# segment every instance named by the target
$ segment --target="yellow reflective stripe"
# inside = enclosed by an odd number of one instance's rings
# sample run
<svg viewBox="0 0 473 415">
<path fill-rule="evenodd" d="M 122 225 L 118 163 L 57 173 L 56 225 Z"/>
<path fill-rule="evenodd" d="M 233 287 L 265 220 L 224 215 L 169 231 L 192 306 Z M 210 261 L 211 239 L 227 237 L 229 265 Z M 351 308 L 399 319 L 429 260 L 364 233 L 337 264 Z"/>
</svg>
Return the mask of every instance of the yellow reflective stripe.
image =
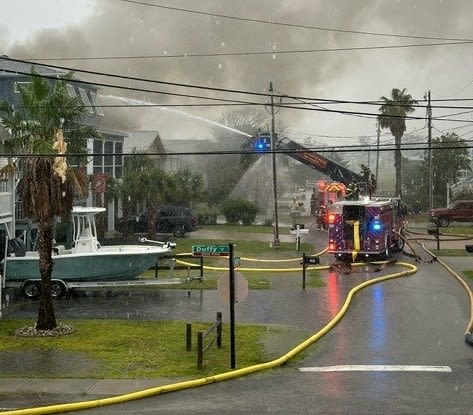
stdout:
<svg viewBox="0 0 473 415">
<path fill-rule="evenodd" d="M 355 221 L 353 225 L 353 231 L 354 243 L 354 247 L 355 251 L 359 251 L 360 249 L 360 223 L 359 221 Z"/>
</svg>

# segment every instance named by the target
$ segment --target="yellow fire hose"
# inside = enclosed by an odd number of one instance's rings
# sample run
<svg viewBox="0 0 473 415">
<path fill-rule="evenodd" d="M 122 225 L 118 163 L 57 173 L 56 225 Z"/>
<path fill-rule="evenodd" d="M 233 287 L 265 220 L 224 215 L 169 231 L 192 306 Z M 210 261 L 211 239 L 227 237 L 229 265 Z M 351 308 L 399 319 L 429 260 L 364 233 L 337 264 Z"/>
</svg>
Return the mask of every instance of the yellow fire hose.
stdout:
<svg viewBox="0 0 473 415">
<path fill-rule="evenodd" d="M 35 408 L 28 408 L 12 411 L 0 412 L 4 415 L 34 415 L 59 413 L 90 409 L 109 405 L 118 404 L 130 401 L 154 396 L 165 393 L 192 388 L 236 378 L 265 370 L 279 367 L 317 341 L 330 331 L 341 319 L 347 311 L 354 295 L 359 291 L 371 285 L 388 280 L 413 274 L 417 271 L 417 267 L 409 263 L 398 262 L 397 265 L 408 268 L 408 270 L 392 274 L 366 281 L 351 289 L 347 296 L 345 302 L 340 310 L 329 323 L 316 333 L 284 355 L 271 361 L 202 378 L 170 384 L 117 396 L 102 399 L 79 402 L 54 405 Z"/>
</svg>

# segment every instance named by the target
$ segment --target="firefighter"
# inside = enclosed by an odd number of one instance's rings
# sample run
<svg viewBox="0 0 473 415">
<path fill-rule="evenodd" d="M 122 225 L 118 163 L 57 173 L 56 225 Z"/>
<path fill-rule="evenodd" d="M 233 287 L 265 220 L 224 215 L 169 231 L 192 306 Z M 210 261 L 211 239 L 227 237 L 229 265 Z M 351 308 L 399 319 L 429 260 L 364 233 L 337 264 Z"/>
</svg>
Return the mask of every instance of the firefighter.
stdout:
<svg viewBox="0 0 473 415">
<path fill-rule="evenodd" d="M 310 203 L 310 215 L 312 216 L 316 216 L 317 206 L 317 197 L 315 191 L 312 191 L 312 193 Z"/>
<path fill-rule="evenodd" d="M 317 222 L 318 230 L 326 230 L 327 226 L 327 208 L 323 205 L 321 205 L 317 211 Z"/>
<path fill-rule="evenodd" d="M 292 219 L 292 229 L 296 229 L 296 220 L 301 214 L 298 201 L 297 200 L 294 196 L 291 204 L 290 207 L 290 215 Z"/>
<path fill-rule="evenodd" d="M 359 200 L 360 190 L 357 184 L 352 182 L 352 183 L 349 184 L 346 190 L 345 199 L 348 200 Z"/>
</svg>

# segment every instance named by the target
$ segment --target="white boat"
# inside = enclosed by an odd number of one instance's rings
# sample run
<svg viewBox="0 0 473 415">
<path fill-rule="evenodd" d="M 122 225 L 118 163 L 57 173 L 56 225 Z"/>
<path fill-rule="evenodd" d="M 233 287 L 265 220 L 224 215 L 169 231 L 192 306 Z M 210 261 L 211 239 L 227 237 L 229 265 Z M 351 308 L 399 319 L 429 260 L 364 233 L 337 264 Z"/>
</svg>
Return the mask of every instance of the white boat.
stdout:
<svg viewBox="0 0 473 415">
<path fill-rule="evenodd" d="M 97 238 L 95 215 L 105 212 L 105 208 L 89 207 L 74 207 L 72 211 L 73 235 L 73 244 L 71 249 L 65 249 L 63 245 L 53 247 L 53 264 L 52 280 L 64 282 L 105 281 L 120 281 L 131 280 L 156 264 L 161 256 L 169 253 L 174 244 L 144 240 L 150 242 L 156 242 L 152 245 L 116 245 L 102 246 Z M 20 250 L 5 257 L 3 261 L 3 277 L 6 282 L 11 281 L 22 282 L 25 286 L 27 281 L 40 280 L 39 265 L 39 255 L 37 251 L 27 252 Z M 36 290 L 33 283 L 29 289 Z"/>
</svg>

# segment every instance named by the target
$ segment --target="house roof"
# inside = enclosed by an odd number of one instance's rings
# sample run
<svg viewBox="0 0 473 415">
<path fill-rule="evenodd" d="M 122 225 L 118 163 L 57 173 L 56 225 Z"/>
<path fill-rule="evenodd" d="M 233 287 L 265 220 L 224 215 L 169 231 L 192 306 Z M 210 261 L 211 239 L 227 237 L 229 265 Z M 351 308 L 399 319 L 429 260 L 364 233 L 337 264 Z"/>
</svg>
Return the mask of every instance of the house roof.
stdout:
<svg viewBox="0 0 473 415">
<path fill-rule="evenodd" d="M 42 75 L 51 75 L 55 76 L 67 74 L 67 71 L 60 69 L 53 68 L 39 64 L 33 63 L 19 62 L 19 61 L 10 59 L 7 55 L 0 55 L 0 76 L 13 76 L 17 77 L 20 75 L 30 75 L 32 66 L 33 66 L 38 73 Z"/>
<path fill-rule="evenodd" d="M 206 139 L 202 140 L 203 139 L 162 139 L 163 146 L 167 152 L 194 152 L 205 151 L 210 149 L 214 147 L 214 141 Z"/>
<path fill-rule="evenodd" d="M 123 153 L 142 152 L 146 153 L 149 152 L 164 152 L 164 148 L 160 137 L 158 132 L 154 130 L 142 130 L 138 131 L 129 131 L 128 135 L 125 137 L 123 149 Z"/>
</svg>

